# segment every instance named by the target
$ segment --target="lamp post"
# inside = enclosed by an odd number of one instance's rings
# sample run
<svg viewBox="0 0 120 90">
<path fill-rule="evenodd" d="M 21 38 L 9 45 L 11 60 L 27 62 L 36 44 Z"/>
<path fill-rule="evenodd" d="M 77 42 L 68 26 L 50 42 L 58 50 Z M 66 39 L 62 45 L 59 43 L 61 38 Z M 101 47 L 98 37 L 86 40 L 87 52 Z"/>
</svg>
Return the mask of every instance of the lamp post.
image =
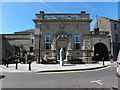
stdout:
<svg viewBox="0 0 120 90">
<path fill-rule="evenodd" d="M 40 65 L 40 41 L 41 29 L 41 24 L 40 22 L 40 26 L 39 35 L 39 51 L 38 62 Z"/>
</svg>

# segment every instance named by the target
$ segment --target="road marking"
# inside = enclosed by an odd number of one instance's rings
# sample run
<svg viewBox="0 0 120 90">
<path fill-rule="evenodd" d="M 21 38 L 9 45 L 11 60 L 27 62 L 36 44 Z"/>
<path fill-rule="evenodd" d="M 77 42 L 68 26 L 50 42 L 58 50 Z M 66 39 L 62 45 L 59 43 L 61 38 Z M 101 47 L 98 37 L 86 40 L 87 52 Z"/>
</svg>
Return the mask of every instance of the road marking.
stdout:
<svg viewBox="0 0 120 90">
<path fill-rule="evenodd" d="M 86 72 L 93 71 L 97 71 L 109 68 L 112 66 L 106 66 L 108 67 L 100 68 L 101 69 L 88 70 L 76 71 L 66 71 L 62 72 L 64 71 L 60 72 L 38 72 L 35 74 L 57 74 L 64 73 L 68 73 L 81 72 Z"/>
<path fill-rule="evenodd" d="M 91 81 L 89 82 L 96 83 L 102 85 L 103 85 L 100 81 L 102 80 L 94 80 L 96 81 Z"/>
</svg>

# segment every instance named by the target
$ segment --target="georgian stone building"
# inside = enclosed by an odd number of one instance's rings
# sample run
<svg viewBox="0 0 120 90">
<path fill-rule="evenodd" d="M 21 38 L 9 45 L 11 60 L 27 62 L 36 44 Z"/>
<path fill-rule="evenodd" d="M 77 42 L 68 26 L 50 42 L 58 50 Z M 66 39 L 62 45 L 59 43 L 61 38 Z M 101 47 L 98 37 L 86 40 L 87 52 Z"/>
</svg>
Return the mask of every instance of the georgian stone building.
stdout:
<svg viewBox="0 0 120 90">
<path fill-rule="evenodd" d="M 40 11 L 40 13 L 39 14 L 35 14 L 36 16 L 34 20 L 33 18 L 33 21 L 35 25 L 35 29 L 28 30 L 19 32 L 15 32 L 14 34 L 2 34 L 2 42 L 3 40 L 2 47 L 3 45 L 2 50 L 3 53 L 1 58 L 8 57 L 10 53 L 7 52 L 12 50 L 11 55 L 13 57 L 19 56 L 21 58 L 26 56 L 29 55 L 33 56 L 34 58 L 38 63 L 42 61 L 45 55 L 47 55 L 49 59 L 54 60 L 59 62 L 60 56 L 60 49 L 63 48 L 64 53 L 63 57 L 64 61 L 64 63 L 80 63 L 82 62 L 87 63 L 91 63 L 95 61 L 96 60 L 109 60 L 109 58 L 112 53 L 113 57 L 114 55 L 111 50 L 115 51 L 111 48 L 113 47 L 111 41 L 113 35 L 111 33 L 110 35 L 110 30 L 107 30 L 107 28 L 102 28 L 97 26 L 97 27 L 95 27 L 94 31 L 90 31 L 90 24 L 92 20 L 91 18 L 90 20 L 90 14 L 89 14 L 84 11 L 79 12 L 81 13 L 61 13 L 47 14 L 43 12 L 45 11 Z M 5 47 L 9 47 L 12 49 L 10 50 L 7 48 Z M 101 23 L 102 24 L 105 22 Z"/>
<path fill-rule="evenodd" d="M 45 13 L 41 11 L 40 14 L 36 14 L 36 18 L 34 19 L 33 20 L 35 24 L 35 33 L 34 31 L 35 39 L 35 53 L 39 58 L 39 51 L 40 53 L 40 60 L 46 55 L 50 58 L 52 59 L 59 60 L 59 52 L 62 47 L 64 51 L 64 57 L 62 58 L 66 59 L 64 61 L 74 60 L 77 59 L 84 60 L 84 62 L 86 62 L 85 52 L 86 48 L 85 43 L 87 37 L 90 37 L 85 35 L 90 34 L 90 22 L 93 20 L 89 18 L 89 14 L 88 14 L 83 11 L 81 13 L 77 14 L 67 13 L 69 14 L 45 14 Z M 91 51 L 92 49 L 91 50 L 90 38 L 88 38 L 87 45 L 87 50 Z M 40 46 L 39 47 L 39 42 L 40 42 Z M 40 48 L 40 52 L 39 50 Z M 40 38 L 40 41 L 39 40 Z"/>
</svg>

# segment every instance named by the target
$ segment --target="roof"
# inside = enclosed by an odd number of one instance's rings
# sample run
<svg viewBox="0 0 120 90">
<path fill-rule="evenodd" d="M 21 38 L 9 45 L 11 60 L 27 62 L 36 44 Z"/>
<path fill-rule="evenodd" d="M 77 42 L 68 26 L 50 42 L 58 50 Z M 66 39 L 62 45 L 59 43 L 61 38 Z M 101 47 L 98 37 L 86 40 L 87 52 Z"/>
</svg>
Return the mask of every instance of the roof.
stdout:
<svg viewBox="0 0 120 90">
<path fill-rule="evenodd" d="M 109 20 L 110 21 L 120 22 L 120 19 L 116 20 L 104 17 L 102 17 Z"/>
<path fill-rule="evenodd" d="M 29 33 L 27 34 L 32 33 L 34 33 L 34 29 L 30 29 L 28 30 L 21 31 L 17 32 L 13 32 L 16 34 L 20 34 L 23 33 L 24 34 Z"/>
</svg>

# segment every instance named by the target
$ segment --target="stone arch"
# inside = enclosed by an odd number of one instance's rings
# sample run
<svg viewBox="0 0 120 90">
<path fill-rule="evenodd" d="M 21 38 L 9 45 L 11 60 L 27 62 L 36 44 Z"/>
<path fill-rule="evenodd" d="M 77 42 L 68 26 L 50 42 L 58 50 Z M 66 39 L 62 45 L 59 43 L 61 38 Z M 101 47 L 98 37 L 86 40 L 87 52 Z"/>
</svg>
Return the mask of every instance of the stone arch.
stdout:
<svg viewBox="0 0 120 90">
<path fill-rule="evenodd" d="M 102 61 L 103 57 L 105 61 L 108 61 L 109 59 L 108 50 L 107 46 L 103 43 L 96 43 L 94 46 L 94 56 L 95 60 L 100 61 Z"/>
</svg>

